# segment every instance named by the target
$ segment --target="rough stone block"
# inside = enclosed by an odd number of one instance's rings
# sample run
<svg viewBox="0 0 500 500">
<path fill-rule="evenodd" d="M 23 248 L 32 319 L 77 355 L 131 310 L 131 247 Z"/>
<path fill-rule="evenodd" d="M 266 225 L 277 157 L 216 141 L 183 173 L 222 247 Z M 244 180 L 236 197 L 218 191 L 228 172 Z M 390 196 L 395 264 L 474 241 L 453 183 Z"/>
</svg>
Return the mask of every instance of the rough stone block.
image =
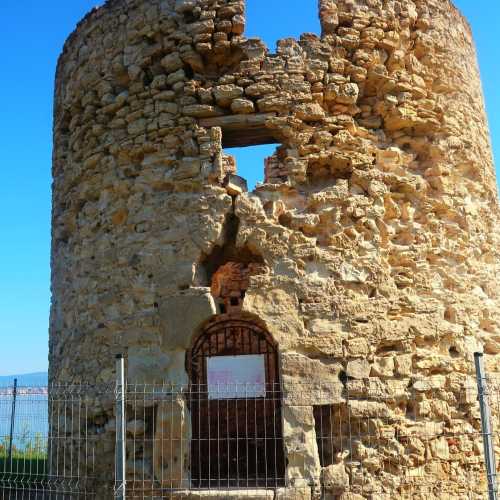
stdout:
<svg viewBox="0 0 500 500">
<path fill-rule="evenodd" d="M 209 293 L 203 294 L 187 294 L 173 296 L 164 298 L 160 301 L 159 306 L 160 327 L 162 335 L 162 348 L 170 350 L 180 349 L 189 347 L 196 332 L 203 322 L 207 320 L 216 313 L 216 308 L 212 297 Z"/>
<path fill-rule="evenodd" d="M 159 293 L 166 293 L 176 290 L 188 288 L 193 285 L 195 274 L 195 264 L 191 261 L 184 261 L 186 262 L 177 261 L 177 262 L 167 265 L 163 269 L 161 275 L 157 278 L 158 290 Z"/>
<path fill-rule="evenodd" d="M 338 463 L 323 468 L 321 472 L 321 478 L 323 486 L 328 493 L 338 495 L 342 493 L 348 489 L 350 484 L 350 478 L 343 463 Z"/>
<path fill-rule="evenodd" d="M 232 101 L 231 105 L 231 109 L 233 113 L 240 114 L 245 114 L 252 113 L 255 111 L 255 107 L 253 102 L 247 99 L 243 99 L 237 98 Z"/>
<path fill-rule="evenodd" d="M 356 379 L 361 379 L 368 378 L 370 374 L 371 370 L 371 365 L 369 361 L 365 359 L 355 359 L 347 363 L 347 368 L 346 372 L 349 377 Z"/>
<path fill-rule="evenodd" d="M 127 357 L 127 372 L 129 383 L 146 384 L 162 383 L 164 382 L 179 385 L 188 383 L 185 367 L 185 353 L 182 351 L 166 351 L 158 346 L 154 347 L 151 346 L 147 347 L 129 347 Z"/>
<path fill-rule="evenodd" d="M 176 12 L 184 14 L 185 13 L 193 10 L 193 8 L 197 6 L 198 3 L 197 0 L 176 0 L 175 4 L 175 8 Z"/>
<path fill-rule="evenodd" d="M 244 89 L 233 84 L 226 85 L 217 86 L 213 89 L 213 93 L 216 101 L 219 106 L 225 107 L 229 106 L 233 100 L 241 97 L 244 93 Z"/>
</svg>

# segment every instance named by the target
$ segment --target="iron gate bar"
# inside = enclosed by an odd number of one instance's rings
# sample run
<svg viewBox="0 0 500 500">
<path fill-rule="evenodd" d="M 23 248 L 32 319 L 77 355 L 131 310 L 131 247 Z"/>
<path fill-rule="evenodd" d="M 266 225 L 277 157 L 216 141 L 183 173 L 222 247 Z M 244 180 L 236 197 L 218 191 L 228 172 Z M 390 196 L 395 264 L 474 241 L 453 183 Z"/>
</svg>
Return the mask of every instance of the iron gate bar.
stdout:
<svg viewBox="0 0 500 500">
<path fill-rule="evenodd" d="M 207 325 L 188 353 L 186 363 L 190 380 L 190 402 L 193 433 L 191 447 L 192 479 L 195 487 L 274 487 L 283 486 L 285 481 L 285 465 L 281 415 L 281 390 L 277 361 L 278 355 L 277 346 L 268 332 L 253 322 L 230 315 L 221 315 Z M 237 384 L 234 398 L 221 398 L 209 399 L 209 392 L 207 372 L 207 361 L 210 356 L 264 355 L 265 374 L 264 397 L 249 396 L 249 387 L 245 386 L 245 397 L 239 397 Z M 269 449 L 271 442 L 274 448 L 272 454 Z M 217 386 L 219 392 L 223 387 Z"/>
</svg>

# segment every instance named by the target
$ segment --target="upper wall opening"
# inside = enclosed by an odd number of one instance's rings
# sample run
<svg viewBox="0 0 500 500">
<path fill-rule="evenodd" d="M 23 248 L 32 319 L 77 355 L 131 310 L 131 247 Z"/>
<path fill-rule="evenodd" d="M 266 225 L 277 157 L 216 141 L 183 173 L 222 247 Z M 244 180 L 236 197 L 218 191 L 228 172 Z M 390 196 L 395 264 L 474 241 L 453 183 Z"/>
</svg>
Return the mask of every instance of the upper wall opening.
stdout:
<svg viewBox="0 0 500 500">
<path fill-rule="evenodd" d="M 198 123 L 205 128 L 220 127 L 222 132 L 221 143 L 223 150 L 231 164 L 227 170 L 232 173 L 244 178 L 247 182 L 250 190 L 254 189 L 257 182 L 262 182 L 269 177 L 267 165 L 270 157 L 275 156 L 276 150 L 281 144 L 276 136 L 274 130 L 265 126 L 270 115 L 262 113 L 254 115 L 238 115 L 201 119 Z"/>
<path fill-rule="evenodd" d="M 241 129 L 224 128 L 222 136 L 222 146 L 224 149 L 231 148 L 240 148 L 263 145 L 276 144 L 277 142 L 269 129 L 265 127 L 249 127 L 251 126 Z"/>
<path fill-rule="evenodd" d="M 266 122 L 273 115 L 262 113 L 248 115 L 242 114 L 235 114 L 228 116 L 209 118 L 203 118 L 198 121 L 203 128 L 220 127 L 222 131 L 222 148 L 245 147 L 267 144 L 275 144 L 279 142 L 275 136 L 274 131 L 266 126 Z"/>
<path fill-rule="evenodd" d="M 235 161 L 236 173 L 247 181 L 248 189 L 252 191 L 258 182 L 264 182 L 264 175 L 266 162 L 276 151 L 277 144 L 267 144 L 258 146 L 231 148 L 223 150 L 233 157 Z"/>
</svg>

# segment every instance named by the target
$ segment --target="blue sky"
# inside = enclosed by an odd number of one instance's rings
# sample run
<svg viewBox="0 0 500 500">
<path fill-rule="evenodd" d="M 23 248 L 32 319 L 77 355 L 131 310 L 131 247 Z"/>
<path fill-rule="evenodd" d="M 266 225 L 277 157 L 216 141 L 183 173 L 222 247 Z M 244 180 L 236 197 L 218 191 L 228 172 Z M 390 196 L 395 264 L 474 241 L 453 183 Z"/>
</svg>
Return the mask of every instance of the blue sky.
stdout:
<svg viewBox="0 0 500 500">
<path fill-rule="evenodd" d="M 0 94 L 2 98 L 0 106 L 0 235 L 0 375 L 47 370 L 48 320 L 50 297 L 50 195 L 51 142 L 53 81 L 56 62 L 65 40 L 80 18 L 95 5 L 102 3 L 95 0 L 0 0 L 0 57 L 1 65 Z M 497 89 L 500 79 L 498 28 L 500 24 L 500 2 L 492 0 L 457 0 L 456 4 L 471 22 L 476 38 L 496 158 L 500 159 L 500 94 Z M 319 32 L 319 23 L 316 13 L 317 0 L 248 0 L 248 36 L 260 36 L 274 49 L 276 39 L 291 36 L 298 37 L 301 32 Z M 259 176 L 248 169 L 261 159 L 247 154 L 238 156 L 244 164 L 241 169 L 253 185 L 261 176 L 262 169 L 258 168 Z M 267 146 L 266 153 L 273 149 Z"/>
</svg>

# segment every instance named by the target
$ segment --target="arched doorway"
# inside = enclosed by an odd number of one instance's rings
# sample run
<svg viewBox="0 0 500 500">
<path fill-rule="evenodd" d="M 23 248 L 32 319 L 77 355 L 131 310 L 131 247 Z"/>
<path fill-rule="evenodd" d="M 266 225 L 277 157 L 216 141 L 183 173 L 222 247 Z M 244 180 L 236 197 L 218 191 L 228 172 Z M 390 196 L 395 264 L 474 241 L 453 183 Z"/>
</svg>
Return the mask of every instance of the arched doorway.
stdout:
<svg viewBox="0 0 500 500">
<path fill-rule="evenodd" d="M 209 323 L 195 341 L 187 356 L 187 366 L 190 379 L 190 405 L 192 428 L 191 451 L 191 479 L 194 487 L 205 488 L 252 487 L 275 487 L 284 485 L 285 467 L 282 433 L 281 400 L 277 347 L 268 332 L 254 322 L 223 315 L 216 318 Z"/>
</svg>

